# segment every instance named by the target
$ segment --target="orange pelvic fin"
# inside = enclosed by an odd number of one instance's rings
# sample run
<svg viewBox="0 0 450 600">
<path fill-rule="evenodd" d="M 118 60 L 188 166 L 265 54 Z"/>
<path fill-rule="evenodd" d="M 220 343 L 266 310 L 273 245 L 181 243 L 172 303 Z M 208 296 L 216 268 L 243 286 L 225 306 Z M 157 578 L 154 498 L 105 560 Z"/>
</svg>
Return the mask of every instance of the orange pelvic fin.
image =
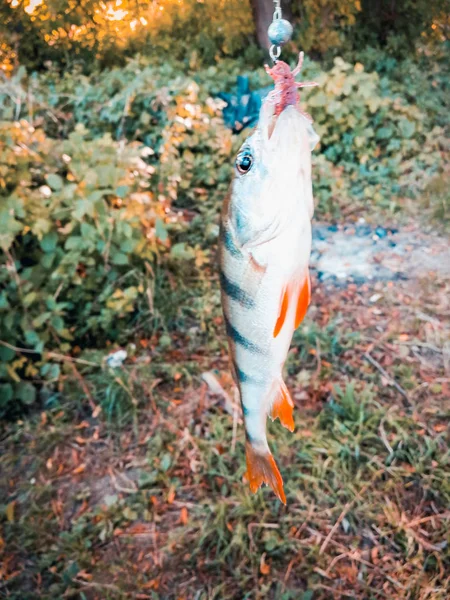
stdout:
<svg viewBox="0 0 450 600">
<path fill-rule="evenodd" d="M 310 302 L 311 296 L 311 287 L 309 273 L 308 271 L 305 280 L 300 290 L 296 312 L 295 324 L 295 328 L 297 328 L 303 320 L 305 316 Z"/>
<path fill-rule="evenodd" d="M 282 295 L 280 307 L 279 314 L 277 321 L 274 328 L 273 335 L 274 339 L 279 334 L 282 328 L 285 321 L 289 303 L 289 291 L 287 286 Z"/>
<path fill-rule="evenodd" d="M 269 451 L 259 452 L 247 441 L 246 444 L 246 451 L 247 471 L 245 477 L 249 482 L 251 493 L 255 493 L 263 483 L 269 485 L 282 503 L 286 504 L 286 497 L 284 491 L 282 478 L 273 456 Z"/>
<path fill-rule="evenodd" d="M 271 411 L 269 416 L 273 420 L 279 418 L 282 425 L 290 431 L 293 432 L 295 427 L 293 413 L 294 404 L 287 388 L 284 382 L 281 382 L 280 390 L 272 405 Z"/>
</svg>

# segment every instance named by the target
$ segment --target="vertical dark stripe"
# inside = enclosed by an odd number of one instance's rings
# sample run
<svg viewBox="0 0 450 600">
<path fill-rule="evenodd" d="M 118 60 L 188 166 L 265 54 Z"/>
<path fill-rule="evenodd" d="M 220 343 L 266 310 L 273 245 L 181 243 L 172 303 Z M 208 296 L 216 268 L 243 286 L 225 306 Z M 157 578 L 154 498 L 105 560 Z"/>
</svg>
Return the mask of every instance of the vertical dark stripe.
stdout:
<svg viewBox="0 0 450 600">
<path fill-rule="evenodd" d="M 228 227 L 225 223 L 221 223 L 221 229 L 220 236 L 223 244 L 228 251 L 233 257 L 237 257 L 242 256 L 242 254 L 235 244 L 231 233 Z"/>
<path fill-rule="evenodd" d="M 227 334 L 235 343 L 240 345 L 249 351 L 255 354 L 265 354 L 264 350 L 242 335 L 240 334 L 238 330 L 233 327 L 225 315 L 224 314 L 225 325 Z"/>
<path fill-rule="evenodd" d="M 235 283 L 228 279 L 224 272 L 222 270 L 220 273 L 220 282 L 223 292 L 232 299 L 240 303 L 243 307 L 248 308 L 254 308 L 255 302 L 251 296 Z"/>
</svg>

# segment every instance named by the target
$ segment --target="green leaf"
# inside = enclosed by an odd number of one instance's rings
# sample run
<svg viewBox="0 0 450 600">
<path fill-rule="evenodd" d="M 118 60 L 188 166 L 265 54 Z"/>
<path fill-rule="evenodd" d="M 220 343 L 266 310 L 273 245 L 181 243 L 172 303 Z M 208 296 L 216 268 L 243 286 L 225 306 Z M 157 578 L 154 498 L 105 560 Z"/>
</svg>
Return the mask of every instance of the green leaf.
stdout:
<svg viewBox="0 0 450 600">
<path fill-rule="evenodd" d="M 60 368 L 59 364 L 55 363 L 46 363 L 41 369 L 41 374 L 48 380 L 56 380 L 59 378 L 60 372 Z"/>
<path fill-rule="evenodd" d="M 116 188 L 115 192 L 118 197 L 123 199 L 124 198 L 125 198 L 129 191 L 129 186 L 125 185 L 121 185 Z"/>
<path fill-rule="evenodd" d="M 174 245 L 171 249 L 170 253 L 174 258 L 181 259 L 192 259 L 195 255 L 195 251 L 184 243 L 178 243 Z"/>
<path fill-rule="evenodd" d="M 49 174 L 46 176 L 46 180 L 48 184 L 52 189 L 56 191 L 60 191 L 63 187 L 64 183 L 63 184 L 63 180 L 59 175 L 55 174 Z"/>
<path fill-rule="evenodd" d="M 75 202 L 73 213 L 74 219 L 81 220 L 86 214 L 93 217 L 94 211 L 94 207 L 92 202 L 88 199 L 80 199 Z"/>
<path fill-rule="evenodd" d="M 28 307 L 36 300 L 38 296 L 36 292 L 35 293 L 34 291 L 29 293 L 24 296 L 23 301 L 24 306 Z"/>
<path fill-rule="evenodd" d="M 16 385 L 16 398 L 22 402 L 27 405 L 31 405 L 35 402 L 36 398 L 36 389 L 31 383 L 22 381 Z"/>
<path fill-rule="evenodd" d="M 0 294 L 0 310 L 5 310 L 9 308 L 10 306 L 10 304 L 9 304 L 6 292 L 4 292 Z"/>
<path fill-rule="evenodd" d="M 61 331 L 64 327 L 64 321 L 60 316 L 56 315 L 53 315 L 51 319 L 51 324 L 57 332 Z"/>
<path fill-rule="evenodd" d="M 36 347 L 41 341 L 41 340 L 38 334 L 33 330 L 26 330 L 24 333 L 25 338 L 26 342 L 29 346 Z"/>
<path fill-rule="evenodd" d="M 59 336 L 64 339 L 70 341 L 74 339 L 72 333 L 67 328 L 63 328 L 58 331 Z"/>
<path fill-rule="evenodd" d="M 143 489 L 147 487 L 151 487 L 157 480 L 157 471 L 153 471 L 149 473 L 147 472 L 143 472 L 139 474 L 138 484 L 139 488 Z"/>
<path fill-rule="evenodd" d="M 80 570 L 78 565 L 76 562 L 72 562 L 68 568 L 63 572 L 63 577 L 64 583 L 69 584 L 71 583 L 74 577 L 78 574 L 79 570 Z"/>
<path fill-rule="evenodd" d="M 128 254 L 132 253 L 136 246 L 136 241 L 134 240 L 126 239 L 120 244 L 120 248 L 122 252 Z"/>
<path fill-rule="evenodd" d="M 393 131 L 392 127 L 381 127 L 381 128 L 377 130 L 376 137 L 379 139 L 387 139 L 393 136 Z"/>
<path fill-rule="evenodd" d="M 162 470 L 165 472 L 170 468 L 172 462 L 172 458 L 170 454 L 166 453 L 162 457 L 160 465 Z"/>
<path fill-rule="evenodd" d="M 16 354 L 15 351 L 9 348 L 2 345 L 0 345 L 0 361 L 3 362 L 9 362 L 14 358 Z"/>
<path fill-rule="evenodd" d="M 38 328 L 40 327 L 51 318 L 52 314 L 51 312 L 46 312 L 42 313 L 32 321 L 32 323 L 33 327 Z"/>
<path fill-rule="evenodd" d="M 155 231 L 157 238 L 158 238 L 163 242 L 167 240 L 168 238 L 168 233 L 165 225 L 163 221 L 159 218 L 156 219 L 155 227 Z"/>
<path fill-rule="evenodd" d="M 83 238 L 88 238 L 95 239 L 95 238 L 97 234 L 95 227 L 86 222 L 82 222 L 81 227 L 81 234 Z"/>
<path fill-rule="evenodd" d="M 66 240 L 65 247 L 66 250 L 81 249 L 83 246 L 83 238 L 79 236 L 71 236 Z"/>
<path fill-rule="evenodd" d="M 128 264 L 128 256 L 125 254 L 120 252 L 116 252 L 112 254 L 111 259 L 112 263 L 116 265 L 124 265 Z"/>
<path fill-rule="evenodd" d="M 41 248 L 45 253 L 49 253 L 54 252 L 57 246 L 58 241 L 58 237 L 57 232 L 53 231 L 48 233 L 41 239 L 40 244 Z"/>
<path fill-rule="evenodd" d="M 414 135 L 416 128 L 415 123 L 412 122 L 407 119 L 402 119 L 398 124 L 401 136 L 408 139 L 412 137 Z"/>
<path fill-rule="evenodd" d="M 46 269 L 50 269 L 55 259 L 55 254 L 49 253 L 47 254 L 43 254 L 40 261 L 41 266 L 45 268 Z"/>
<path fill-rule="evenodd" d="M 9 383 L 5 383 L 7 384 L 0 384 L 0 407 L 1 405 L 5 406 L 12 400 L 13 396 L 13 388 L 11 384 Z"/>
</svg>

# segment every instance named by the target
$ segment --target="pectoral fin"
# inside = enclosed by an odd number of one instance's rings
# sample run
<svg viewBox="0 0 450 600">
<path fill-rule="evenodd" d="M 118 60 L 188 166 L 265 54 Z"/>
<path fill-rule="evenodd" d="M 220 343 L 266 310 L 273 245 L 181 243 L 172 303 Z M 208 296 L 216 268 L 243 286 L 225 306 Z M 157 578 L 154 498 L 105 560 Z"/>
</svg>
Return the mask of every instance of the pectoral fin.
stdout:
<svg viewBox="0 0 450 600">
<path fill-rule="evenodd" d="M 297 302 L 296 312 L 295 316 L 294 329 L 296 329 L 303 320 L 306 314 L 310 302 L 311 292 L 309 273 L 308 270 L 300 288 L 298 287 L 298 283 L 294 281 L 294 282 L 287 284 L 284 288 L 281 296 L 279 310 L 277 320 L 274 327 L 273 334 L 273 338 L 277 337 L 284 325 L 291 302 Z M 294 298 L 298 293 L 297 300 Z"/>
<path fill-rule="evenodd" d="M 295 325 L 295 330 L 303 320 L 305 316 L 310 302 L 311 296 L 311 286 L 310 282 L 309 271 L 308 271 L 304 282 L 300 290 L 297 306 L 296 312 Z"/>
<path fill-rule="evenodd" d="M 274 328 L 273 335 L 274 338 L 278 336 L 284 324 L 286 317 L 289 305 L 289 287 L 287 286 L 284 290 L 281 299 L 279 314 Z"/>
</svg>

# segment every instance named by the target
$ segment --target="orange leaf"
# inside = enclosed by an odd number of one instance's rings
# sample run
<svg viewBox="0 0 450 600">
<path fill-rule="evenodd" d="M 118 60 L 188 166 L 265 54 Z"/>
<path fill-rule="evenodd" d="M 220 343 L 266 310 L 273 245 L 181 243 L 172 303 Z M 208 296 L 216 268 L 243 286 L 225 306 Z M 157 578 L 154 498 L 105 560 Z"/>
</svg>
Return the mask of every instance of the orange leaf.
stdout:
<svg viewBox="0 0 450 600">
<path fill-rule="evenodd" d="M 74 469 L 72 473 L 75 474 L 79 474 L 85 471 L 86 467 L 86 465 L 87 464 L 83 463 L 82 464 L 78 466 L 78 467 Z"/>
<path fill-rule="evenodd" d="M 438 433 L 440 433 L 446 430 L 448 425 L 441 423 L 433 426 L 434 431 Z"/>
<path fill-rule="evenodd" d="M 169 491 L 167 499 L 168 504 L 172 504 L 175 498 L 176 493 L 175 492 L 175 488 L 172 486 Z"/>
<path fill-rule="evenodd" d="M 186 507 L 183 507 L 180 512 L 180 523 L 184 525 L 186 525 L 188 522 L 188 512 Z"/>
<path fill-rule="evenodd" d="M 270 572 L 270 567 L 265 561 L 266 552 L 261 555 L 260 566 L 260 572 L 264 575 L 268 575 Z"/>
</svg>

